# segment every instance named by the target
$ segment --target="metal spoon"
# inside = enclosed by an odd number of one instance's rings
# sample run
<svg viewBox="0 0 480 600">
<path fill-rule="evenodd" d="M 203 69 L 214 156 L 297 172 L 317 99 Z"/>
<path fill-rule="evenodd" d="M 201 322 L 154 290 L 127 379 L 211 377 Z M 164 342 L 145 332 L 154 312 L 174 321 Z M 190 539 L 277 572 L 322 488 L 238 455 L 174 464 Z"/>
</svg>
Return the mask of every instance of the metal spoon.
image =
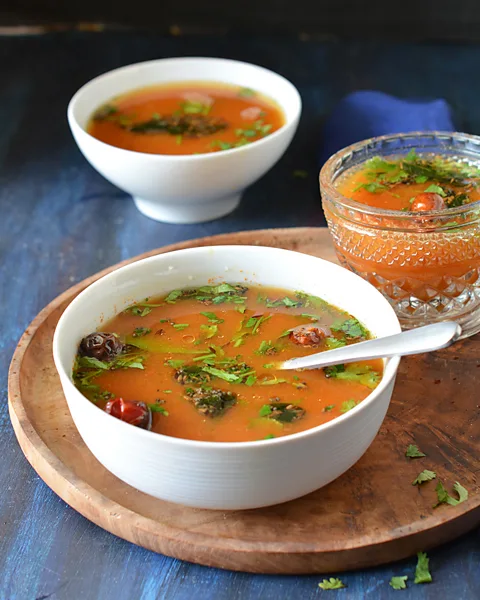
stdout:
<svg viewBox="0 0 480 600">
<path fill-rule="evenodd" d="M 341 364 L 381 358 L 410 355 L 433 351 L 447 347 L 456 341 L 461 334 L 461 326 L 454 322 L 443 322 L 422 327 L 389 336 L 374 339 L 298 358 L 291 359 L 278 363 L 277 368 L 284 370 L 321 368 L 337 364 Z"/>
</svg>

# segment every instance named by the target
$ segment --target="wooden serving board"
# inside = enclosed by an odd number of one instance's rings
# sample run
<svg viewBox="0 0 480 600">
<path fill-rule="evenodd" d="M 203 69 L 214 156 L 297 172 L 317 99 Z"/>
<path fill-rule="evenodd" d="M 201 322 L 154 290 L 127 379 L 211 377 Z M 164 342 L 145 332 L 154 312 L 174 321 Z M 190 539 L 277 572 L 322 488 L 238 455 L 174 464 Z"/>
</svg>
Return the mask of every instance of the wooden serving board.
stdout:
<svg viewBox="0 0 480 600">
<path fill-rule="evenodd" d="M 265 573 L 326 573 L 375 565 L 403 558 L 447 541 L 480 524 L 479 450 L 480 446 L 479 392 L 480 336 L 459 342 L 449 349 L 402 360 L 390 409 L 379 434 L 369 450 L 355 466 L 330 485 L 298 500 L 265 509 L 229 512 L 193 509 L 160 501 L 139 492 L 118 480 L 100 465 L 85 446 L 71 419 L 53 363 L 51 348 L 54 329 L 63 310 L 80 291 L 117 265 L 74 286 L 49 304 L 29 326 L 19 343 L 12 361 L 9 377 L 9 404 L 11 419 L 19 442 L 27 458 L 39 475 L 61 498 L 91 521 L 120 537 L 160 553 L 201 564 L 229 569 Z M 335 260 L 328 233 L 325 229 L 301 228 L 237 233 L 196 240 L 155 250 L 121 264 L 170 250 L 203 245 L 236 244 L 255 244 L 288 248 Z M 413 487 L 412 482 L 422 469 L 434 470 L 451 493 L 453 482 L 458 481 L 470 491 L 468 500 L 456 506 L 442 505 L 434 510 L 436 481 Z M 426 458 L 410 460 L 404 456 L 406 446 L 414 442 L 427 454 Z M 327 455 L 317 460 L 330 460 Z"/>
</svg>

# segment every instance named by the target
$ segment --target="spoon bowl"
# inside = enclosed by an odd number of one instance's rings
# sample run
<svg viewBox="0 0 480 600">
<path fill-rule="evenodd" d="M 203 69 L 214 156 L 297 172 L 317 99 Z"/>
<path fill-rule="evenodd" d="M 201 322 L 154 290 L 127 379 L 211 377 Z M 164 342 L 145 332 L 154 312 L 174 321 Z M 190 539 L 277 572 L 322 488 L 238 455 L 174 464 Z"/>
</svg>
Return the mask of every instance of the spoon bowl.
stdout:
<svg viewBox="0 0 480 600">
<path fill-rule="evenodd" d="M 389 358 L 395 356 L 403 356 L 434 351 L 447 347 L 456 341 L 461 336 L 462 330 L 459 324 L 452 322 L 442 322 L 421 327 L 389 336 L 377 338 L 339 348 L 285 361 L 278 364 L 277 368 L 284 370 L 301 369 L 316 369 L 338 364 L 342 364 L 382 358 Z M 316 327 L 316 323 L 310 327 Z"/>
</svg>

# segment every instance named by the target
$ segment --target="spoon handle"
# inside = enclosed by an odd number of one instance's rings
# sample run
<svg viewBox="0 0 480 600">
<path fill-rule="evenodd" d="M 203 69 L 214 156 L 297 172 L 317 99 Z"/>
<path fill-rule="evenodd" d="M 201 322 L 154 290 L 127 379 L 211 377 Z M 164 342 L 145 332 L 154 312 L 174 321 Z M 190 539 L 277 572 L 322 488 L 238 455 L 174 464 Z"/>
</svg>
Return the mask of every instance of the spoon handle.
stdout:
<svg viewBox="0 0 480 600">
<path fill-rule="evenodd" d="M 293 369 L 310 369 L 379 358 L 387 358 L 395 356 L 402 356 L 434 351 L 448 346 L 456 340 L 461 333 L 461 328 L 456 322 L 444 322 L 421 327 L 394 335 L 378 338 L 307 356 L 288 360 L 281 363 L 278 368 L 286 370 Z"/>
</svg>

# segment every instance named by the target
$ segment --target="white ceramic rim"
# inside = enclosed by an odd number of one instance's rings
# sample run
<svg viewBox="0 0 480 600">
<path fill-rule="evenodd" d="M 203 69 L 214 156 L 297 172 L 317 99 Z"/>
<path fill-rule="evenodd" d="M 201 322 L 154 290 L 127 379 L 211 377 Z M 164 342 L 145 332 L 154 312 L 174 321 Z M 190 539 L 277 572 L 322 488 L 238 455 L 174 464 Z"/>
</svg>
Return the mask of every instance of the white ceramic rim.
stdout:
<svg viewBox="0 0 480 600">
<path fill-rule="evenodd" d="M 119 148 L 101 141 L 91 135 L 76 119 L 74 113 L 76 103 L 84 92 L 104 78 L 133 70 L 139 67 L 157 63 L 179 63 L 185 61 L 207 61 L 227 63 L 234 65 L 244 65 L 266 73 L 279 79 L 286 85 L 290 87 L 297 103 L 295 115 L 284 123 L 279 129 L 267 136 L 254 142 L 256 148 L 268 141 L 280 136 L 284 131 L 297 123 L 302 111 L 302 100 L 297 88 L 287 79 L 281 75 L 264 67 L 243 61 L 211 57 L 191 56 L 193 57 L 177 57 L 138 62 L 108 71 L 92 79 L 79 88 L 68 103 L 67 116 L 69 122 L 77 127 L 94 142 L 102 146 L 115 149 L 128 154 L 146 156 L 153 160 L 168 160 L 176 162 L 190 160 L 200 161 L 205 160 L 211 160 L 219 154 L 216 152 L 200 154 L 184 154 L 176 155 L 147 153 Z M 252 145 L 249 144 L 221 151 L 223 152 L 247 152 Z M 280 107 L 285 114 L 281 99 L 271 97 Z M 195 80 L 199 82 L 208 80 L 200 78 Z M 218 83 L 229 83 L 219 79 Z M 96 107 L 91 107 L 93 112 Z"/>
<path fill-rule="evenodd" d="M 266 444 L 280 444 L 317 434 L 334 426 L 338 423 L 353 418 L 363 410 L 379 396 L 388 386 L 395 377 L 400 360 L 399 355 L 388 359 L 384 359 L 384 373 L 379 385 L 363 400 L 351 410 L 320 425 L 302 431 L 277 438 L 242 442 L 217 442 L 193 440 L 171 436 L 139 428 L 135 428 L 140 436 L 160 436 L 169 443 L 189 446 L 194 448 L 227 449 L 239 449 L 245 447 L 261 447 Z M 63 367 L 59 351 L 59 341 L 62 322 L 69 311 L 82 301 L 82 297 L 87 290 L 102 285 L 105 280 L 112 279 L 121 271 L 134 271 L 137 265 L 156 261 L 160 257 L 167 257 L 177 253 L 195 253 L 195 251 L 207 251 L 212 248 L 217 249 L 224 249 L 238 248 L 239 246 L 225 245 L 199 247 L 177 250 L 145 258 L 115 270 L 99 279 L 85 288 L 67 307 L 61 316 L 55 329 L 53 341 L 53 355 L 55 364 L 58 371 L 62 371 L 62 386 L 65 380 L 75 396 L 80 396 L 82 400 L 98 410 L 99 418 L 114 418 L 86 398 L 73 384 L 72 377 Z M 376 288 L 352 272 L 321 258 L 308 255 L 309 257 L 338 268 L 345 276 L 361 280 L 363 284 L 370 286 L 388 306 L 398 323 L 395 312 L 388 302 Z M 131 425 L 118 419 L 118 426 L 127 428 L 124 433 L 131 431 Z M 274 248 L 279 251 L 296 254 L 300 253 L 290 250 Z M 240 246 L 258 249 L 265 248 L 274 249 L 270 247 L 256 246 Z M 187 282 L 185 287 L 189 287 Z"/>
</svg>

